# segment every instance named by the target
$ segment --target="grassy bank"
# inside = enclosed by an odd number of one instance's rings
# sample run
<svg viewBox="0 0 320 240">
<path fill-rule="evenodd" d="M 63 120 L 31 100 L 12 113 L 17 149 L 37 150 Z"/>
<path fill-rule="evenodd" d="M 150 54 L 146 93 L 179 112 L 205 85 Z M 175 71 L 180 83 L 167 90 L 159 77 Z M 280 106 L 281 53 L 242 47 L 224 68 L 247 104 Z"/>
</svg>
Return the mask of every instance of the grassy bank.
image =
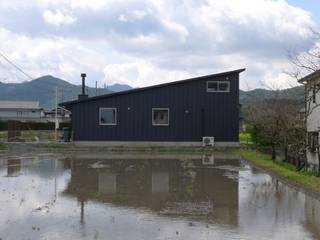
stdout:
<svg viewBox="0 0 320 240">
<path fill-rule="evenodd" d="M 0 151 L 2 151 L 7 150 L 7 146 L 5 144 L 1 144 L 0 142 Z"/>
<path fill-rule="evenodd" d="M 23 146 L 25 150 L 30 150 L 30 151 L 34 150 L 39 151 L 53 151 L 66 152 L 70 151 L 101 152 L 112 152 L 116 153 L 117 152 L 122 153 L 126 152 L 149 153 L 171 153 L 204 154 L 212 154 L 215 152 L 225 152 L 227 148 L 221 147 L 214 147 L 216 148 L 208 147 L 203 147 L 191 146 L 187 147 L 183 146 L 147 146 L 149 145 L 141 146 L 87 146 L 75 145 L 71 143 L 59 143 L 51 142 L 43 143 L 5 143 L 13 152 L 15 148 L 19 148 Z"/>
<path fill-rule="evenodd" d="M 246 159 L 250 161 L 259 167 L 272 172 L 283 178 L 284 180 L 288 180 L 303 186 L 320 194 L 320 178 L 316 177 L 315 173 L 307 172 L 297 172 L 294 166 L 290 164 L 279 161 L 273 161 L 270 156 L 259 152 L 255 150 L 240 149 L 232 150 L 238 153 Z"/>
</svg>

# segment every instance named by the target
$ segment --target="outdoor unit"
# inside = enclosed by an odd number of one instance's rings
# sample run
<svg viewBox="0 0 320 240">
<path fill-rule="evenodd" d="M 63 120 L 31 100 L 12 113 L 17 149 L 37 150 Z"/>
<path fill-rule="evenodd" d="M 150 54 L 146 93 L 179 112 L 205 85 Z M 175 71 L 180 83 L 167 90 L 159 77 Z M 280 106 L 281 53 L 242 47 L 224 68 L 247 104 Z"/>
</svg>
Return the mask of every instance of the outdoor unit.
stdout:
<svg viewBox="0 0 320 240">
<path fill-rule="evenodd" d="M 215 161 L 214 155 L 203 155 L 202 158 L 202 165 L 214 165 Z"/>
<path fill-rule="evenodd" d="M 214 137 L 203 137 L 202 140 L 202 145 L 205 146 L 214 146 L 215 140 L 214 142 Z"/>
</svg>

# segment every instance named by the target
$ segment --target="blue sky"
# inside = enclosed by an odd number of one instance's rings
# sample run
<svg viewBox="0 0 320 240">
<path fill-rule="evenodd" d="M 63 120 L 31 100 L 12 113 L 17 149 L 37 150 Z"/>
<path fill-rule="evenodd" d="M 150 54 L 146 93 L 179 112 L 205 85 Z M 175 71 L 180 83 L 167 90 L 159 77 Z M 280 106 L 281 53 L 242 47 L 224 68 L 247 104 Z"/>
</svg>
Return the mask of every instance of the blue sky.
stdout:
<svg viewBox="0 0 320 240">
<path fill-rule="evenodd" d="M 76 84 L 80 83 L 80 73 L 86 71 L 88 84 L 92 86 L 98 81 L 98 85 L 122 83 L 137 87 L 145 86 L 240 68 L 247 68 L 246 72 L 242 74 L 241 89 L 248 89 L 259 87 L 287 87 L 296 84 L 285 72 L 292 69 L 287 55 L 291 52 L 298 54 L 320 45 L 311 33 L 310 29 L 319 30 L 320 4 L 313 0 L 223 0 L 52 0 L 2 0 L 0 4 L 0 51 L 21 67 L 30 75 L 34 77 L 50 74 Z M 0 58 L 0 82 L 21 82 L 29 79 L 22 75 Z"/>
<path fill-rule="evenodd" d="M 299 7 L 308 11 L 312 13 L 313 15 L 313 17 L 319 24 L 320 20 L 320 2 L 317 0 L 289 0 L 288 2 L 293 5 L 297 7 Z"/>
</svg>

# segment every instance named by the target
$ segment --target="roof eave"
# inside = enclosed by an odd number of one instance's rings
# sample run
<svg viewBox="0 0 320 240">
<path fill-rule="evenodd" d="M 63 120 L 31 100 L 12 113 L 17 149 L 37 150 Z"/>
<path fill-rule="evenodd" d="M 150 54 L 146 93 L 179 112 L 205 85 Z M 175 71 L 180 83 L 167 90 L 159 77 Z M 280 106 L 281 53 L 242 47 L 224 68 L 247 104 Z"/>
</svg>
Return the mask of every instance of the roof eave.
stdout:
<svg viewBox="0 0 320 240">
<path fill-rule="evenodd" d="M 320 78 L 320 70 L 318 70 L 298 80 L 298 82 L 302 84 L 306 84 L 308 82 L 313 81 Z"/>
</svg>

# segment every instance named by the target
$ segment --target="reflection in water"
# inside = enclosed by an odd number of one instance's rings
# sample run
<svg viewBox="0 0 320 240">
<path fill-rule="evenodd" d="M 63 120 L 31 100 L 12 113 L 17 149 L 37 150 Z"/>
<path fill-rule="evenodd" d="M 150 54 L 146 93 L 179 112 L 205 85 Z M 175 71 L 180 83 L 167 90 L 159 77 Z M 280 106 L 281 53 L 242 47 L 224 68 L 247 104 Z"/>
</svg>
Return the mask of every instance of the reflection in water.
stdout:
<svg viewBox="0 0 320 240">
<path fill-rule="evenodd" d="M 238 207 L 238 182 L 229 177 L 223 177 L 226 171 L 218 168 L 213 168 L 203 164 L 202 159 L 195 159 L 188 161 L 181 161 L 177 159 L 116 159 L 118 160 L 109 159 L 101 161 L 97 164 L 95 160 L 86 159 L 73 162 L 71 170 L 71 179 L 65 193 L 77 197 L 78 201 L 83 202 L 90 200 L 94 200 L 127 207 L 139 208 L 137 207 L 146 208 L 160 214 L 175 216 L 203 217 L 207 221 L 218 223 L 237 225 Z M 239 160 L 228 160 L 228 164 L 239 165 Z M 223 159 L 215 165 L 218 166 L 224 164 Z M 211 218 L 207 217 L 212 214 Z"/>
<path fill-rule="evenodd" d="M 319 201 L 308 196 L 306 196 L 305 209 L 305 213 L 306 221 L 305 225 L 314 235 L 317 239 L 320 239 L 320 201 Z"/>
<path fill-rule="evenodd" d="M 10 177 L 15 177 L 19 175 L 21 168 L 21 159 L 8 159 L 7 164 L 7 176 Z"/>
<path fill-rule="evenodd" d="M 302 239 L 319 239 L 320 209 L 319 201 L 290 188 L 272 177 L 255 169 L 251 169 L 246 163 L 231 155 L 221 156 L 166 156 L 162 155 L 146 156 L 134 156 L 115 155 L 90 157 L 82 156 L 74 156 L 67 158 L 47 157 L 9 158 L 0 160 L 0 238 L 5 239 L 157 239 Z"/>
</svg>

